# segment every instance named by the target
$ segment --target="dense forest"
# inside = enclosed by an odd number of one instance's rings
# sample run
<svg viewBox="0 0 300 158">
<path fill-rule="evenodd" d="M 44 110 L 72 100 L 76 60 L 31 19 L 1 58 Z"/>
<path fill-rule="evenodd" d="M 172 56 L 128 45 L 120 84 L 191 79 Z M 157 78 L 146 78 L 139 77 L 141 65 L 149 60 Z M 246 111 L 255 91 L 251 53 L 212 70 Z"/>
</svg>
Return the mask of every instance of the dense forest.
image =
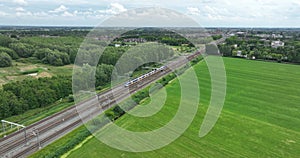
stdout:
<svg viewBox="0 0 300 158">
<path fill-rule="evenodd" d="M 82 43 L 87 32 L 85 31 L 65 31 L 65 34 L 60 30 L 55 30 L 51 31 L 23 31 L 17 32 L 9 31 L 0 35 L 0 61 L 2 61 L 0 67 L 8 67 L 12 65 L 12 59 L 20 62 L 41 63 L 57 66 L 61 66 L 70 64 L 74 62 L 79 48 Z M 100 61 L 96 61 L 93 54 L 99 53 L 98 45 L 107 45 L 101 41 L 101 36 L 98 41 L 97 39 L 88 43 L 90 44 L 82 46 L 86 48 L 86 52 L 89 53 L 82 61 L 78 61 L 79 64 L 85 64 L 88 60 L 90 65 L 105 64 L 114 65 L 119 57 L 127 50 L 128 50 L 130 45 L 136 45 L 137 43 L 152 42 L 157 42 L 173 46 L 189 45 L 188 46 L 193 48 L 193 44 L 186 39 L 175 33 L 166 30 L 156 29 L 146 29 L 139 29 L 127 32 L 120 37 L 115 39 L 104 52 Z M 115 43 L 121 43 L 122 47 L 117 48 L 113 47 Z M 86 58 L 90 56 L 90 60 Z"/>
<path fill-rule="evenodd" d="M 4 85 L 2 90 L 0 88 L 0 119 L 6 118 L 10 116 L 15 115 L 21 114 L 28 110 L 47 106 L 53 103 L 61 98 L 64 98 L 68 96 L 72 93 L 71 84 L 71 78 L 66 76 L 59 76 L 55 77 L 49 78 L 29 79 L 26 79 L 22 81 L 12 82 Z"/>
<path fill-rule="evenodd" d="M 2 35 L 0 38 L 0 54 L 1 52 L 0 61 L 5 60 L 6 63 L 0 65 L 2 67 L 7 67 L 12 65 L 11 59 L 22 62 L 29 62 L 34 63 L 39 62 L 56 66 L 60 66 L 69 64 L 74 62 L 80 44 L 84 39 L 80 37 L 40 37 L 42 36 L 31 37 L 13 38 Z M 11 58 L 6 58 L 8 54 Z"/>
</svg>

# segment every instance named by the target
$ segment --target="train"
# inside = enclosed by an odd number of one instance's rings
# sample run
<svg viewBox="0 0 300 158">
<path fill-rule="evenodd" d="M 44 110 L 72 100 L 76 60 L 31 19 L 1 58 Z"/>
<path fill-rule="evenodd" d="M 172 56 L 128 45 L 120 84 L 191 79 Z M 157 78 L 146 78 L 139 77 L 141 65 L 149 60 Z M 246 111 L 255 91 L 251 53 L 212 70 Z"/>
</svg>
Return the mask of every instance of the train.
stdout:
<svg viewBox="0 0 300 158">
<path fill-rule="evenodd" d="M 126 82 L 124 86 L 126 87 L 130 87 L 129 86 L 141 81 L 148 77 L 153 75 L 159 72 L 165 71 L 164 70 L 168 67 L 164 66 L 161 66 L 163 67 L 153 69 L 152 71 L 137 78 L 131 80 L 127 82 Z"/>
</svg>

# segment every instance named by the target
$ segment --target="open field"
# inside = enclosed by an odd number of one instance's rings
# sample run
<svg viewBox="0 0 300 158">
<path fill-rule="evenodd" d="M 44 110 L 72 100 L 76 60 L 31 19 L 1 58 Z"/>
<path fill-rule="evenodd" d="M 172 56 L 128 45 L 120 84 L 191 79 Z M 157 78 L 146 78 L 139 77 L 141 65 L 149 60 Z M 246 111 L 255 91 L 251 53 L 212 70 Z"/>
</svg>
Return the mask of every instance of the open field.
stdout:
<svg viewBox="0 0 300 158">
<path fill-rule="evenodd" d="M 96 138 L 91 139 L 80 148 L 71 153 L 68 157 L 175 157 L 300 157 L 300 105 L 300 66 L 229 58 L 224 58 L 227 74 L 227 94 L 225 104 L 221 116 L 213 129 L 208 135 L 203 138 L 198 138 L 199 129 L 208 106 L 210 98 L 210 79 L 206 65 L 203 62 L 195 66 L 199 80 L 201 97 L 197 114 L 193 122 L 186 132 L 174 142 L 163 148 L 154 151 L 142 153 L 133 153 L 116 150 L 100 142 Z M 180 86 L 177 80 L 167 85 L 168 98 L 165 105 L 158 113 L 151 117 L 145 118 L 138 118 L 126 114 L 115 122 L 122 127 L 134 131 L 147 131 L 159 128 L 171 120 L 177 110 L 180 96 L 179 91 Z M 150 102 L 145 100 L 144 103 Z"/>
<path fill-rule="evenodd" d="M 11 81 L 15 81 L 22 80 L 26 78 L 30 78 L 35 77 L 33 78 L 45 77 L 49 77 L 57 75 L 72 75 L 73 67 L 73 65 L 59 66 L 54 66 L 38 63 L 39 64 L 25 63 L 17 62 L 13 61 L 13 66 L 5 68 L 0 68 L 0 86 Z"/>
</svg>

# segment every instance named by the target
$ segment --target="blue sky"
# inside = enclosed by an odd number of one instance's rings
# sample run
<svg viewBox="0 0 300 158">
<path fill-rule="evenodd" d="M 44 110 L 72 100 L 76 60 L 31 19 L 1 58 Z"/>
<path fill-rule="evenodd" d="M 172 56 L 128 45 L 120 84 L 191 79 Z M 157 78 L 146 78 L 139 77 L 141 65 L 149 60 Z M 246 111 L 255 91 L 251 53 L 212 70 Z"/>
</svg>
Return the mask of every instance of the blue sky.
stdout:
<svg viewBox="0 0 300 158">
<path fill-rule="evenodd" d="M 214 0 L 187 0 L 183 1 L 175 0 L 94 0 L 0 0 L 0 25 L 32 25 L 55 26 L 95 26 L 104 20 L 114 15 L 123 13 L 129 10 L 146 7 L 158 7 L 171 9 L 189 16 L 202 25 L 206 27 L 210 26 L 237 27 L 300 27 L 300 0 Z"/>
</svg>

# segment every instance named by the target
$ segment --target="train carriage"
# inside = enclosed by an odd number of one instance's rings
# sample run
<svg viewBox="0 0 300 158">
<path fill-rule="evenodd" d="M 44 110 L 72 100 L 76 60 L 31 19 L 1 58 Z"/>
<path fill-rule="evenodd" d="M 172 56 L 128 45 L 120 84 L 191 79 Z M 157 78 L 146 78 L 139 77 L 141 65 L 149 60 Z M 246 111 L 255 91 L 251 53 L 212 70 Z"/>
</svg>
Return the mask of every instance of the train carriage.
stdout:
<svg viewBox="0 0 300 158">
<path fill-rule="evenodd" d="M 161 72 L 165 70 L 166 68 L 166 66 L 161 66 L 163 67 L 153 69 L 152 71 L 139 77 L 127 82 L 126 82 L 124 86 L 126 87 L 130 87 L 129 86 L 138 82 L 145 79 L 146 78 L 151 76 L 159 72 Z"/>
</svg>

